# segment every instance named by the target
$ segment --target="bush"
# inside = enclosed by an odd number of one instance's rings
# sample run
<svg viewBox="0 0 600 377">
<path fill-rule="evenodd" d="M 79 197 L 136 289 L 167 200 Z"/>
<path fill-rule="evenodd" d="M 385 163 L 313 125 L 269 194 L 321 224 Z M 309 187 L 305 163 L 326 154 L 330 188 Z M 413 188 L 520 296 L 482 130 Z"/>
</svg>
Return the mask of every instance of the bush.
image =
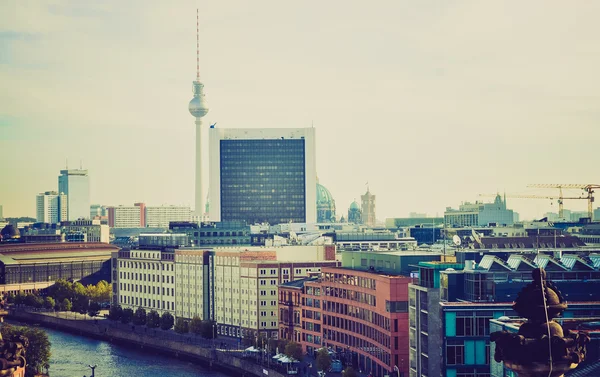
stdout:
<svg viewBox="0 0 600 377">
<path fill-rule="evenodd" d="M 47 309 L 52 309 L 54 308 L 56 304 L 55 300 L 51 297 L 46 297 L 46 298 L 44 301 L 44 307 Z"/>
<path fill-rule="evenodd" d="M 215 329 L 216 323 L 213 321 L 207 320 L 203 320 L 202 323 L 202 332 L 201 330 L 202 337 L 208 339 L 212 339 L 216 337 L 216 333 Z"/>
<path fill-rule="evenodd" d="M 121 318 L 121 322 L 124 324 L 127 324 L 131 322 L 133 318 L 134 314 L 132 309 L 131 308 L 127 308 L 123 310 Z"/>
<path fill-rule="evenodd" d="M 61 305 L 61 309 L 65 311 L 71 311 L 72 309 L 72 304 L 70 300 L 66 298 L 62 301 Z"/>
<path fill-rule="evenodd" d="M 163 330 L 168 330 L 172 328 L 174 324 L 174 317 L 168 312 L 164 312 L 161 317 L 160 320 L 160 328 Z"/>
<path fill-rule="evenodd" d="M 87 313 L 90 317 L 95 317 L 99 315 L 100 307 L 100 305 L 96 302 L 92 302 L 89 306 Z"/>
<path fill-rule="evenodd" d="M 138 307 L 138 308 L 135 312 L 134 316 L 132 320 L 133 324 L 141 326 L 146 324 L 147 320 L 146 310 L 141 307 Z"/>
<path fill-rule="evenodd" d="M 119 305 L 115 305 L 117 306 L 111 306 L 111 307 L 109 311 L 108 318 L 111 320 L 116 321 L 120 320 L 123 314 L 123 310 L 121 306 Z"/>
<path fill-rule="evenodd" d="M 292 341 L 288 343 L 285 347 L 285 355 L 291 358 L 298 360 L 302 360 L 303 356 L 302 348 L 300 344 Z"/>
<path fill-rule="evenodd" d="M 318 351 L 318 353 L 316 359 L 316 366 L 318 370 L 323 371 L 328 371 L 331 365 L 331 358 L 327 349 L 323 348 Z"/>
<path fill-rule="evenodd" d="M 177 320 L 175 324 L 174 331 L 180 334 L 188 333 L 189 331 L 189 326 L 187 321 L 180 317 L 181 318 L 177 318 Z"/>
<path fill-rule="evenodd" d="M 194 316 L 191 321 L 189 325 L 189 331 L 194 334 L 197 335 L 201 335 L 202 333 L 202 322 L 198 316 Z"/>
<path fill-rule="evenodd" d="M 146 326 L 149 328 L 158 328 L 160 325 L 160 315 L 154 309 L 147 314 L 146 319 Z"/>
</svg>

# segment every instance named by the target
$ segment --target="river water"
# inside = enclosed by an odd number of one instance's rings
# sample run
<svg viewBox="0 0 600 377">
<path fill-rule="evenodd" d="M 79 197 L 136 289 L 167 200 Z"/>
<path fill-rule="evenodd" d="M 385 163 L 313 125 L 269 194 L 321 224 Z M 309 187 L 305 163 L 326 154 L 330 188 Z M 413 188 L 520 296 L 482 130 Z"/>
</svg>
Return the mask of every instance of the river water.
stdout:
<svg viewBox="0 0 600 377">
<path fill-rule="evenodd" d="M 170 357 L 165 357 L 149 351 L 135 348 L 129 346 L 119 345 L 66 333 L 51 329 L 43 328 L 47 332 L 51 345 L 51 356 L 49 373 L 51 377 L 79 377 L 91 375 L 91 370 L 88 365 L 97 365 L 95 372 L 95 377 L 128 377 L 132 376 L 155 377 L 175 376 L 180 377 L 226 377 L 221 373 L 207 370 L 198 365 Z"/>
</svg>

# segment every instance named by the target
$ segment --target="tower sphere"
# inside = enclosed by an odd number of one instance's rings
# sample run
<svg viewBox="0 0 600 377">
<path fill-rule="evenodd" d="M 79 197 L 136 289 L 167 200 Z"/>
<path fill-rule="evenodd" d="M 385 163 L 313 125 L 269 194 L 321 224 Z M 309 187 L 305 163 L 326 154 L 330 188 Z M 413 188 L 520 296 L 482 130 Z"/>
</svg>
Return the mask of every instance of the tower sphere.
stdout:
<svg viewBox="0 0 600 377">
<path fill-rule="evenodd" d="M 205 116 L 208 112 L 208 107 L 205 99 L 203 95 L 201 96 L 196 96 L 190 101 L 189 106 L 189 111 L 191 115 L 197 118 Z"/>
<path fill-rule="evenodd" d="M 209 108 L 208 108 L 207 104 L 203 90 L 204 85 L 198 81 L 194 81 L 193 86 L 194 98 L 190 101 L 189 106 L 189 111 L 194 117 L 199 118 L 205 116 L 208 112 Z"/>
</svg>

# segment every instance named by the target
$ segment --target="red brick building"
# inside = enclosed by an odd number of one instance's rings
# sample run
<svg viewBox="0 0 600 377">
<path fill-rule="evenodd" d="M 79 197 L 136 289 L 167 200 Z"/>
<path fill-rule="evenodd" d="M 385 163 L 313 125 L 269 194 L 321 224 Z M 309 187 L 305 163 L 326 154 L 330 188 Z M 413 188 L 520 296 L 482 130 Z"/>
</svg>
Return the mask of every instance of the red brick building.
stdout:
<svg viewBox="0 0 600 377">
<path fill-rule="evenodd" d="M 364 372 L 372 372 L 374 377 L 381 377 L 393 371 L 395 366 L 408 376 L 409 345 L 408 338 L 408 284 L 414 282 L 412 278 L 337 267 L 324 267 L 318 279 L 295 282 L 299 286 L 284 285 L 280 286 L 280 336 L 284 339 L 300 339 L 304 351 L 310 354 L 321 347 L 326 346 L 334 350 L 345 363 L 351 363 Z"/>
</svg>

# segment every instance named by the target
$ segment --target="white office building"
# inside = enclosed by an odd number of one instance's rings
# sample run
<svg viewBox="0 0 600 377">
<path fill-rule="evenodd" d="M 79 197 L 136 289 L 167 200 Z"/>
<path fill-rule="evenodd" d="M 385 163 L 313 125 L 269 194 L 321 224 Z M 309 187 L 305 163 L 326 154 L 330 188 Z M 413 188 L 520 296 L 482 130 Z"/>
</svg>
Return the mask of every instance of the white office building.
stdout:
<svg viewBox="0 0 600 377">
<path fill-rule="evenodd" d="M 48 192 L 41 193 L 36 196 L 36 218 L 37 222 L 40 222 L 52 224 L 58 223 L 67 219 L 68 207 L 68 201 L 67 196 L 62 193 L 58 193 L 54 191 L 46 191 Z"/>
<path fill-rule="evenodd" d="M 145 214 L 146 214 L 145 225 L 146 227 L 157 228 L 168 228 L 170 222 L 180 222 L 191 221 L 191 211 L 190 207 L 168 205 L 170 206 L 164 206 L 146 207 Z"/>
<path fill-rule="evenodd" d="M 159 250 L 149 250 L 135 249 L 133 250 L 122 250 L 113 254 L 113 270 L 116 275 L 116 279 L 113 278 L 113 293 L 116 298 L 116 302 L 124 308 L 130 308 L 135 311 L 140 306 L 148 312 L 155 309 L 159 314 L 168 311 L 175 316 L 175 275 L 174 252 L 167 252 Z"/>
<path fill-rule="evenodd" d="M 210 128 L 209 133 L 209 195 L 210 201 L 209 216 L 211 221 L 244 221 L 249 224 L 266 223 L 273 225 L 290 222 L 305 223 L 316 223 L 316 177 L 315 128 L 265 129 L 232 129 Z"/>
<path fill-rule="evenodd" d="M 88 219 L 90 216 L 90 201 L 89 182 L 88 171 L 79 169 L 72 169 L 68 170 L 60 170 L 61 175 L 58 178 L 58 191 L 67 195 L 68 204 L 67 209 L 68 213 L 67 220 L 72 221 L 80 219 Z"/>
</svg>

